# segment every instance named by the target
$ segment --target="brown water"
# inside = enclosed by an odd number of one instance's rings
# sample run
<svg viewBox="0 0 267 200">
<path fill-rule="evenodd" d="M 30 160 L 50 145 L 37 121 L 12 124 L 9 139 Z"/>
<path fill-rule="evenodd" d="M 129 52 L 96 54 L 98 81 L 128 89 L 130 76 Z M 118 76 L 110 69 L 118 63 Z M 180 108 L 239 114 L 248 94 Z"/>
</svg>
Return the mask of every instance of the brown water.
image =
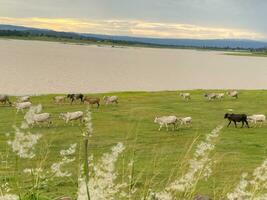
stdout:
<svg viewBox="0 0 267 200">
<path fill-rule="evenodd" d="M 119 91 L 145 91 L 197 89 L 224 89 L 228 88 L 245 89 L 267 89 L 267 58 L 223 55 L 221 52 L 186 50 L 163 49 L 141 48 L 116 48 L 65 44 L 49 42 L 12 40 L 0 40 L 0 93 L 13 94 L 67 93 L 68 92 L 96 92 Z"/>
</svg>

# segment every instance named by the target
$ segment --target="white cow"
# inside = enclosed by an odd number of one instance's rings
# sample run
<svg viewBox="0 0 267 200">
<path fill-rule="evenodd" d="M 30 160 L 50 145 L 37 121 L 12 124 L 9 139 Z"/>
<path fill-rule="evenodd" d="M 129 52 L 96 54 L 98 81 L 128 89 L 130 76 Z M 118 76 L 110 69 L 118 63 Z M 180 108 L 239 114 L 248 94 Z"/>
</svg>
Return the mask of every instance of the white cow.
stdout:
<svg viewBox="0 0 267 200">
<path fill-rule="evenodd" d="M 17 114 L 20 110 L 21 111 L 23 112 L 23 110 L 31 107 L 32 105 L 32 103 L 30 102 L 21 102 L 19 103 L 15 103 L 15 106 L 17 110 Z"/>
<path fill-rule="evenodd" d="M 205 92 L 204 97 L 206 97 L 209 101 L 214 100 L 218 97 L 217 96 L 215 93 L 206 93 Z"/>
<path fill-rule="evenodd" d="M 186 117 L 182 118 L 178 118 L 179 122 L 180 120 L 180 125 L 188 125 L 192 124 L 192 117 Z"/>
<path fill-rule="evenodd" d="M 225 94 L 223 93 L 216 93 L 216 97 L 217 99 L 221 99 L 224 98 Z"/>
<path fill-rule="evenodd" d="M 188 101 L 189 100 L 191 99 L 191 94 L 189 93 L 180 93 L 180 95 L 183 99 Z"/>
<path fill-rule="evenodd" d="M 57 103 L 61 103 L 65 101 L 66 97 L 64 96 L 57 96 L 53 97 L 54 102 Z"/>
<path fill-rule="evenodd" d="M 17 102 L 29 102 L 30 100 L 30 96 L 19 96 L 21 97 L 17 97 Z"/>
<path fill-rule="evenodd" d="M 234 90 L 230 91 L 227 92 L 228 96 L 232 97 L 237 99 L 238 97 L 238 91 Z"/>
<path fill-rule="evenodd" d="M 104 96 L 103 99 L 107 105 L 108 104 L 114 103 L 118 104 L 118 97 L 116 96 Z"/>
<path fill-rule="evenodd" d="M 48 126 L 52 123 L 50 119 L 51 115 L 48 113 L 42 113 L 38 114 L 32 113 L 31 116 L 24 115 L 26 116 L 24 117 L 28 125 L 31 125 L 43 123 L 47 122 Z"/>
<path fill-rule="evenodd" d="M 261 126 L 266 120 L 266 116 L 262 114 L 253 114 L 255 115 L 248 116 L 248 120 L 253 123 L 254 123 L 255 127 L 259 121 L 260 125 Z"/>
<path fill-rule="evenodd" d="M 82 122 L 84 114 L 82 111 L 75 111 L 77 112 L 72 112 L 62 113 L 60 114 L 60 118 L 62 118 L 65 122 L 66 123 L 70 122 L 68 121 L 80 120 L 80 122 Z"/>
<path fill-rule="evenodd" d="M 168 125 L 173 125 L 173 130 L 175 130 L 177 124 L 178 118 L 175 116 L 163 116 L 161 117 L 157 117 L 154 119 L 154 123 L 158 123 L 160 126 L 158 130 L 160 131 L 163 126 L 165 126 L 168 132 Z"/>
</svg>

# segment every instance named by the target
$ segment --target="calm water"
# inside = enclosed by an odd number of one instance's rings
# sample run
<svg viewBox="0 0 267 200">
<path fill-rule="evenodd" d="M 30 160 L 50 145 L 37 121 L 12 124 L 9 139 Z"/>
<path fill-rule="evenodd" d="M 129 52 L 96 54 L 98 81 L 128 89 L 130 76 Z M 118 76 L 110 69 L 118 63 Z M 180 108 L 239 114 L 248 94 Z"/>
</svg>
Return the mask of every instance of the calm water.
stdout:
<svg viewBox="0 0 267 200">
<path fill-rule="evenodd" d="M 1 93 L 14 94 L 62 93 L 71 92 L 95 92 L 118 91 L 149 91 L 166 90 L 189 89 L 224 89 L 228 88 L 245 89 L 267 89 L 267 58 L 253 57 L 230 56 L 224 55 L 220 52 L 185 50 L 159 49 L 143 48 L 117 48 L 64 44 L 48 42 L 9 40 L 0 40 L 0 72 L 1 76 L 0 83 Z"/>
</svg>

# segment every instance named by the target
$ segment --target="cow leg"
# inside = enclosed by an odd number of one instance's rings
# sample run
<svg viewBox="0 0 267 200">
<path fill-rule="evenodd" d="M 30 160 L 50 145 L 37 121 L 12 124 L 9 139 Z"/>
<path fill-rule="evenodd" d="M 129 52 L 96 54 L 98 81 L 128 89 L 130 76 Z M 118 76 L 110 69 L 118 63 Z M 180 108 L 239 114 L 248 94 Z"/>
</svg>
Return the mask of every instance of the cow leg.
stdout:
<svg viewBox="0 0 267 200">
<path fill-rule="evenodd" d="M 235 128 L 237 128 L 236 120 L 235 122 L 234 120 Z M 242 127 L 243 127 L 243 126 L 242 125 Z"/>
<path fill-rule="evenodd" d="M 168 124 L 165 124 L 167 130 L 168 132 Z"/>
<path fill-rule="evenodd" d="M 245 120 L 245 122 L 248 128 L 249 128 L 249 125 L 247 120 Z"/>
<path fill-rule="evenodd" d="M 84 118 L 80 118 L 80 125 L 84 122 Z"/>
<path fill-rule="evenodd" d="M 244 125 L 244 121 L 242 121 L 242 125 L 241 127 L 242 129 Z"/>
<path fill-rule="evenodd" d="M 176 129 L 180 128 L 178 127 L 179 125 L 176 121 L 175 125 Z"/>
<path fill-rule="evenodd" d="M 158 130 L 160 131 L 163 125 L 164 124 L 160 124 L 160 126 Z"/>
<path fill-rule="evenodd" d="M 227 126 L 228 128 L 229 126 L 230 125 L 232 121 L 230 119 L 229 122 Z"/>
</svg>

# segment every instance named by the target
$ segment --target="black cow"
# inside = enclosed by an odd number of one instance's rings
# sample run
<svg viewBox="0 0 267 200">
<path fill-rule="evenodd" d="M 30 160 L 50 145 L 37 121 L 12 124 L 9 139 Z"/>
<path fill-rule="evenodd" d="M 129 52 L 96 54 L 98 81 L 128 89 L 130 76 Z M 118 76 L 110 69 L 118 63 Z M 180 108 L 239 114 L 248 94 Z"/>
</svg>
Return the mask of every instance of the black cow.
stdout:
<svg viewBox="0 0 267 200">
<path fill-rule="evenodd" d="M 74 101 L 80 99 L 81 102 L 83 102 L 84 95 L 82 94 L 68 94 L 67 97 L 68 98 L 71 100 L 71 105 L 73 102 Z"/>
<path fill-rule="evenodd" d="M 6 95 L 0 95 L 0 101 L 2 104 L 6 104 L 7 103 L 11 106 L 12 105 L 11 101 L 10 101 L 8 96 Z"/>
<path fill-rule="evenodd" d="M 228 128 L 232 121 L 233 121 L 235 125 L 236 128 L 237 126 L 236 122 L 242 122 L 242 127 L 240 128 L 243 128 L 245 122 L 248 128 L 249 128 L 248 122 L 247 119 L 247 115 L 245 114 L 230 114 L 226 113 L 224 117 L 226 120 L 226 117 L 229 121 L 228 126 L 227 126 Z"/>
</svg>

